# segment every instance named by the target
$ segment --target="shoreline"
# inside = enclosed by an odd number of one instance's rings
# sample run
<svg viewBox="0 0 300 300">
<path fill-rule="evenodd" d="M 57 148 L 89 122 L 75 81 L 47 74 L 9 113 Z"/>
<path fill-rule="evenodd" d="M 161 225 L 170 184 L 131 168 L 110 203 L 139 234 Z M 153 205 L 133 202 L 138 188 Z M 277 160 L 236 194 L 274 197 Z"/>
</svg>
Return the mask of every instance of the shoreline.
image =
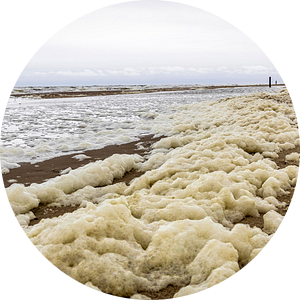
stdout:
<svg viewBox="0 0 300 300">
<path fill-rule="evenodd" d="M 71 91 L 59 92 L 27 93 L 23 93 L 11 94 L 10 97 L 29 97 L 45 99 L 60 98 L 86 97 L 103 96 L 113 95 L 130 94 L 140 94 L 147 93 L 164 92 L 181 91 L 190 90 L 207 89 L 230 88 L 253 87 L 268 87 L 268 84 L 252 84 L 254 85 L 248 84 L 250 85 L 236 85 L 230 86 L 232 85 L 209 86 L 211 85 L 200 87 L 191 86 L 181 87 L 175 87 L 165 88 L 167 87 L 146 89 L 140 90 L 141 89 L 131 90 L 123 89 L 111 91 L 112 90 L 95 91 L 89 90 L 91 91 Z M 280 86 L 284 87 L 286 84 L 275 84 L 271 86 Z"/>
<path fill-rule="evenodd" d="M 76 163 L 79 167 L 93 161 L 100 159 L 104 159 L 114 154 L 138 154 L 142 156 L 147 155 L 151 149 L 151 145 L 155 142 L 165 137 L 163 136 L 154 138 L 153 134 L 142 137 L 137 141 L 120 145 L 116 145 L 108 146 L 98 150 L 89 150 L 81 152 L 91 157 L 83 161 L 78 161 L 72 157 L 77 154 L 65 155 L 51 159 L 44 164 L 43 162 L 35 164 L 21 164 L 21 168 L 13 169 L 11 171 L 23 168 L 23 172 L 30 165 L 31 170 L 37 172 L 40 168 L 44 168 L 45 173 L 50 172 L 55 177 L 59 174 L 60 170 L 70 167 L 74 168 Z M 80 207 L 80 206 L 74 203 L 70 206 L 62 206 L 58 207 L 39 203 L 39 206 L 31 210 L 35 218 L 30 221 L 29 226 L 35 225 L 44 219 L 51 218 L 55 218 L 64 214 L 68 215 Z M 138 292 L 152 299 L 167 299 L 171 298 L 183 288 L 191 284 L 191 280 L 175 284 L 170 284 L 156 292 L 152 290 L 140 291 Z M 248 228 L 260 228 L 266 234 L 270 234 L 264 227 L 264 215 L 267 213 L 262 210 L 256 216 L 251 213 L 245 213 L 243 219 L 237 219 L 231 223 L 234 225 L 239 224 L 247 224 Z M 299 166 L 299 163 L 293 160 L 287 160 L 285 156 L 294 152 L 300 153 L 300 148 L 299 143 L 292 148 L 286 148 L 277 153 L 277 158 L 268 158 L 277 164 L 277 170 L 283 169 L 289 165 L 294 165 Z M 281 203 L 285 202 L 286 205 L 275 210 L 283 217 L 286 213 L 293 196 L 294 186 L 284 188 L 284 194 L 277 194 L 276 199 Z M 132 170 L 113 183 L 120 182 L 129 183 L 133 178 L 141 176 L 143 173 Z M 248 260 L 238 259 L 238 271 L 248 264 Z M 262 154 L 263 150 L 255 149 L 253 150 L 244 150 L 248 153 L 254 155 L 255 153 Z M 137 212 L 134 206 L 130 214 L 137 219 L 139 219 L 138 210 Z M 22 177 L 18 178 L 19 182 L 21 180 L 25 181 L 27 176 L 32 179 L 32 175 L 28 174 Z M 273 101 L 282 102 L 291 105 L 289 100 L 284 101 L 280 99 L 273 99 Z M 156 190 L 156 196 L 160 194 L 160 190 Z M 3 175 L 3 180 L 6 175 L 13 175 L 9 173 Z M 106 292 L 109 294 L 115 295 L 114 293 Z M 40 180 L 43 182 L 41 176 L 39 176 Z M 143 146 L 141 150 L 139 144 Z M 59 166 L 59 168 L 53 167 L 54 166 Z M 228 229 L 226 225 L 222 225 Z M 183 157 L 186 154 L 182 153 Z M 39 164 L 39 167 L 34 166 Z M 82 212 L 79 209 L 78 213 Z M 230 232 L 232 228 L 227 231 Z M 33 182 L 37 182 L 35 179 Z M 264 158 L 258 159 L 263 160 Z"/>
<path fill-rule="evenodd" d="M 35 218 L 30 221 L 29 226 L 32 226 L 38 223 L 43 219 L 52 218 L 60 216 L 66 213 L 71 213 L 76 210 L 80 207 L 79 205 L 69 206 L 54 207 L 54 206 L 49 207 L 48 205 L 43 204 L 39 204 L 39 206 L 31 210 L 35 214 Z M 299 164 L 295 162 L 286 162 L 284 158 L 287 155 L 293 152 L 296 152 L 300 154 L 300 146 L 298 146 L 293 149 L 283 151 L 279 153 L 279 157 L 271 160 L 275 162 L 280 170 L 281 169 L 289 165 L 294 165 L 299 166 Z M 257 227 L 263 229 L 264 225 L 263 216 L 265 214 L 261 214 L 257 217 L 247 216 L 235 224 L 247 224 L 251 227 Z M 294 192 L 294 188 L 291 188 L 286 195 L 282 195 L 278 196 L 278 201 L 286 203 L 286 207 L 278 209 L 277 212 L 283 216 L 285 216 L 288 210 L 290 204 L 292 200 Z M 125 173 L 123 177 L 119 179 L 114 180 L 113 184 L 120 182 L 124 182 L 128 185 L 131 180 L 140 176 L 145 173 L 133 170 L 132 171 Z M 146 143 L 150 143 L 154 141 L 148 135 Z M 133 142 L 127 144 L 135 144 Z M 133 145 L 127 145 L 127 147 Z"/>
<path fill-rule="evenodd" d="M 110 145 L 99 149 L 87 150 L 76 153 L 62 155 L 33 164 L 26 162 L 21 163 L 19 168 L 10 169 L 10 173 L 2 174 L 5 189 L 14 183 L 24 184 L 24 186 L 28 186 L 33 183 L 40 184 L 52 178 L 62 175 L 60 172 L 71 167 L 73 170 L 98 160 L 103 160 L 114 154 L 137 154 L 143 157 L 149 153 L 153 144 L 166 136 L 154 137 L 153 133 L 148 135 L 141 136 L 135 141 L 118 145 Z M 32 210 L 36 218 L 30 221 L 30 226 L 38 223 L 43 219 L 57 217 L 66 213 L 70 213 L 79 208 L 78 204 L 74 206 L 50 207 L 40 203 L 40 205 Z M 285 156 L 293 152 L 300 153 L 300 148 L 298 145 L 296 148 L 280 152 L 278 158 L 270 159 L 276 163 L 279 169 L 285 168 L 288 165 L 300 165 L 297 163 L 285 161 Z M 130 172 L 126 172 L 122 178 L 113 180 L 113 184 L 123 181 L 127 186 L 132 179 L 139 177 L 145 173 L 135 170 L 131 170 Z M 251 217 L 247 216 L 238 223 L 248 224 L 252 227 L 256 226 L 263 229 L 263 213 L 258 217 Z M 287 207 L 277 212 L 284 216 L 293 197 L 294 189 L 291 189 L 288 195 L 280 196 L 278 200 L 287 204 Z M 204 89 L 240 87 L 243 86 L 208 86 Z M 79 154 L 83 154 L 89 157 L 81 161 L 72 157 Z M 278 101 L 278 99 L 273 99 L 273 101 Z M 289 105 L 293 103 L 287 101 Z"/>
<path fill-rule="evenodd" d="M 21 167 L 15 169 L 11 169 L 9 174 L 2 174 L 5 188 L 9 187 L 12 183 L 20 183 L 28 186 L 32 183 L 41 183 L 55 177 L 60 175 L 60 171 L 70 167 L 74 169 L 81 167 L 89 163 L 99 160 L 103 160 L 114 154 L 137 154 L 143 157 L 148 154 L 151 149 L 152 144 L 165 137 L 163 136 L 154 138 L 154 135 L 147 135 L 134 142 L 118 145 L 112 145 L 99 149 L 85 151 L 81 153 L 91 157 L 81 161 L 72 158 L 74 154 L 68 155 L 64 155 L 47 160 L 36 164 L 24 163 L 20 163 Z M 80 205 L 55 207 L 40 203 L 38 207 L 31 209 L 35 216 L 30 222 L 29 227 L 38 223 L 43 219 L 58 217 L 66 213 L 70 213 L 78 209 Z M 269 158 L 277 164 L 279 170 L 289 165 L 294 165 L 299 166 L 299 163 L 285 161 L 285 156 L 294 152 L 300 153 L 300 145 L 295 148 L 283 151 L 278 154 L 278 158 Z M 139 177 L 145 173 L 137 170 L 132 170 L 125 173 L 123 177 L 119 179 L 115 179 L 112 184 L 123 182 L 128 186 L 132 179 Z M 285 216 L 293 197 L 294 192 L 294 188 L 290 188 L 287 195 L 278 196 L 278 201 L 286 203 L 286 207 L 278 209 L 278 213 Z M 257 227 L 263 229 L 264 225 L 262 213 L 260 216 L 256 217 L 247 216 L 238 223 L 247 224 L 251 227 Z M 17 182 L 7 182 L 11 179 L 17 179 Z M 138 144 L 144 145 L 142 149 L 138 149 Z M 40 167 L 34 167 L 38 164 Z"/>
<path fill-rule="evenodd" d="M 114 154 L 137 154 L 141 156 L 147 155 L 151 149 L 151 145 L 161 139 L 164 136 L 154 137 L 154 135 L 147 135 L 141 137 L 136 141 L 131 142 L 119 145 L 110 145 L 99 149 L 82 151 L 81 153 L 63 155 L 33 164 L 29 163 L 19 163 L 20 167 L 12 169 L 11 168 L 9 173 L 2 175 L 5 189 L 14 183 L 20 183 L 28 186 L 32 183 L 41 183 L 49 179 L 60 175 L 60 172 L 70 167 L 74 169 L 81 167 L 91 162 L 94 162 L 98 160 L 103 160 Z M 81 161 L 72 157 L 79 154 L 83 154 L 89 157 Z M 128 182 L 129 178 L 134 178 L 132 173 L 126 175 L 128 178 L 122 181 Z M 141 144 L 142 148 L 137 147 Z"/>
</svg>

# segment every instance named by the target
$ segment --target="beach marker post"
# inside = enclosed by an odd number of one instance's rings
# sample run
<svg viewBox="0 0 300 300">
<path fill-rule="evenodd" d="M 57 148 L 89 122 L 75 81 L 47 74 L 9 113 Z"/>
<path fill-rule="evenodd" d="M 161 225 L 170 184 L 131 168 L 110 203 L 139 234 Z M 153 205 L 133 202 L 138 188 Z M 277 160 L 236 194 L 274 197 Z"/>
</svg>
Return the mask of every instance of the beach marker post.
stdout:
<svg viewBox="0 0 300 300">
<path fill-rule="evenodd" d="M 271 87 L 271 77 L 269 77 L 269 87 Z"/>
</svg>

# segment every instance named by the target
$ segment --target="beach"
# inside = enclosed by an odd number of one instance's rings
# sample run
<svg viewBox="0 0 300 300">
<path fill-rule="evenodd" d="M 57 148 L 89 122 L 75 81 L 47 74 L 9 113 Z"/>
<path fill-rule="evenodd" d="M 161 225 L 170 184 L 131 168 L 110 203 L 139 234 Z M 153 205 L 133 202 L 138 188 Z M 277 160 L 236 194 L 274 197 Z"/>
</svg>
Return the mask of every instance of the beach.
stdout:
<svg viewBox="0 0 300 300">
<path fill-rule="evenodd" d="M 64 170 L 70 167 L 73 169 L 84 166 L 88 163 L 106 159 L 107 158 L 114 154 L 137 154 L 143 156 L 147 154 L 151 149 L 152 144 L 161 139 L 161 137 L 155 139 L 153 135 L 147 135 L 149 136 L 142 137 L 137 141 L 123 144 L 121 145 L 115 145 L 107 146 L 103 148 L 95 150 L 88 150 L 79 154 L 87 156 L 84 160 L 77 160 L 73 158 L 75 154 L 64 155 L 40 162 L 36 164 L 26 163 L 20 163 L 20 167 L 12 169 L 7 174 L 3 174 L 3 178 L 5 187 L 10 186 L 16 179 L 16 182 L 21 183 L 27 186 L 33 183 L 42 183 L 48 179 L 53 178 L 59 175 L 60 171 Z M 139 144 L 144 147 L 139 148 Z"/>
<path fill-rule="evenodd" d="M 90 150 L 83 153 L 85 155 L 89 157 L 82 161 L 73 159 L 73 155 L 66 155 L 54 158 L 39 163 L 37 168 L 35 164 L 27 163 L 21 163 L 19 168 L 12 169 L 9 173 L 3 175 L 4 186 L 7 187 L 16 182 L 28 186 L 34 183 L 41 183 L 51 178 L 58 176 L 61 171 L 70 167 L 74 169 L 81 167 L 91 162 L 105 159 L 114 154 L 137 154 L 143 156 L 149 152 L 152 144 L 161 139 L 162 138 L 155 138 L 151 135 L 142 138 L 138 141 L 120 145 L 107 146 L 97 150 Z M 71 206 L 54 207 L 50 208 L 46 205 L 40 205 L 32 211 L 36 217 L 29 222 L 29 226 L 36 224 L 43 219 L 57 217 L 64 214 L 64 213 L 71 212 L 79 208 L 79 205 Z M 124 182 L 128 185 L 131 180 L 142 175 L 145 172 L 141 172 L 134 170 L 132 170 L 124 174 L 122 178 L 113 180 L 113 184 L 120 182 Z M 140 150 L 137 144 L 142 143 L 145 146 Z"/>
<path fill-rule="evenodd" d="M 192 102 L 180 105 L 166 115 L 157 113 L 152 119 L 165 120 L 165 132 L 159 128 L 157 132 L 141 135 L 133 141 L 57 156 L 34 163 L 18 162 L 20 166 L 2 174 L 9 200 L 17 218 L 27 235 L 45 257 L 61 270 L 79 282 L 109 294 L 136 299 L 164 299 L 192 294 L 210 287 L 233 275 L 250 262 L 270 240 L 282 221 L 291 201 L 297 178 L 300 153 L 298 127 L 295 113 L 287 89 L 270 93 L 261 92 L 225 98 L 213 101 Z M 209 87 L 206 89 L 228 89 L 228 87 Z M 158 128 L 155 122 L 152 128 Z"/>
<path fill-rule="evenodd" d="M 12 97 L 36 97 L 46 99 L 57 98 L 78 97 L 101 96 L 127 94 L 151 93 L 162 92 L 179 91 L 194 90 L 198 88 L 197 86 L 184 86 L 176 87 L 178 86 L 166 87 L 154 86 L 149 88 L 144 89 L 138 88 L 117 88 L 113 90 L 107 90 L 103 89 L 99 90 L 79 90 L 81 91 L 75 90 L 70 91 L 52 92 L 44 92 L 46 91 L 41 92 L 35 91 L 37 92 L 27 92 L 23 94 L 24 90 L 20 89 L 18 91 L 11 94 Z M 221 85 L 223 86 L 217 85 L 203 86 L 200 88 L 207 89 L 230 88 L 238 87 L 236 88 L 249 87 L 269 87 L 265 84 L 261 84 L 259 85 Z M 276 86 L 284 87 L 284 84 L 276 84 Z"/>
<path fill-rule="evenodd" d="M 5 187 L 9 187 L 16 179 L 18 183 L 28 186 L 33 183 L 41 183 L 51 178 L 58 176 L 59 172 L 70 167 L 74 169 L 81 167 L 88 163 L 96 161 L 100 159 L 104 159 L 114 154 L 138 154 L 142 156 L 148 153 L 152 144 L 161 139 L 161 138 L 154 138 L 151 136 L 142 137 L 139 141 L 121 145 L 113 146 L 108 146 L 102 149 L 86 151 L 84 154 L 90 157 L 83 161 L 79 161 L 72 159 L 73 155 L 67 155 L 40 162 L 38 169 L 34 164 L 26 163 L 21 164 L 20 168 L 13 169 L 8 173 L 3 175 L 3 179 Z M 65 213 L 72 212 L 80 207 L 78 205 L 72 206 L 52 207 L 50 208 L 46 205 L 39 205 L 38 207 L 32 210 L 35 216 L 35 218 L 30 221 L 29 225 L 35 225 L 43 219 L 48 218 L 57 217 Z M 279 153 L 279 157 L 272 160 L 276 163 L 279 168 L 284 168 L 289 165 L 300 165 L 294 161 L 286 161 L 285 156 L 295 152 L 300 154 L 300 147 L 298 146 L 293 149 L 283 151 Z M 123 177 L 119 179 L 115 179 L 113 183 L 123 182 L 129 185 L 131 180 L 144 174 L 144 172 L 140 172 L 132 169 L 130 172 L 125 173 Z M 292 188 L 287 195 L 282 195 L 278 197 L 279 201 L 286 203 L 286 207 L 279 210 L 279 213 L 284 217 L 286 213 L 293 196 L 294 188 Z M 239 223 L 247 224 L 261 228 L 263 228 L 263 214 L 258 217 L 246 217 Z M 137 144 L 143 142 L 145 145 L 144 149 L 138 149 Z"/>
</svg>

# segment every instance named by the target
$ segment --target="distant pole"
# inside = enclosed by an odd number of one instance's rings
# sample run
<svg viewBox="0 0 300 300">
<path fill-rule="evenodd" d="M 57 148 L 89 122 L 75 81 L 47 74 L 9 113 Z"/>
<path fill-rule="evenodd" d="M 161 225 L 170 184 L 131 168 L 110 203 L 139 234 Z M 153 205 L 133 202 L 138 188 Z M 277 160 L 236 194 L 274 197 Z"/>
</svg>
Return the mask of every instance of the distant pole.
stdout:
<svg viewBox="0 0 300 300">
<path fill-rule="evenodd" d="M 269 77 L 269 87 L 271 87 L 271 77 Z"/>
</svg>

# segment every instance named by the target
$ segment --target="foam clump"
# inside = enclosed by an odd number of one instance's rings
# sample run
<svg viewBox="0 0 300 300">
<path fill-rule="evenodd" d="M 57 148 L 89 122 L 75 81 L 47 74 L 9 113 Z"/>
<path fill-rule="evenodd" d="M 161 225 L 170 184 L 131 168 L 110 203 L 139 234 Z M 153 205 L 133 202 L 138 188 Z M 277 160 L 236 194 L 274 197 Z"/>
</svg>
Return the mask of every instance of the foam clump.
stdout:
<svg viewBox="0 0 300 300">
<path fill-rule="evenodd" d="M 98 287 L 94 286 L 91 282 L 88 282 L 84 285 L 86 286 L 93 289 L 101 292 L 101 291 Z"/>
<path fill-rule="evenodd" d="M 283 216 L 273 210 L 272 210 L 270 211 L 264 215 L 263 220 L 264 218 L 264 230 L 270 234 L 274 234 L 280 225 L 283 219 Z"/>
<path fill-rule="evenodd" d="M 3 169 L 2 167 L 2 174 L 7 174 L 11 171 L 9 169 L 4 167 Z"/>
<path fill-rule="evenodd" d="M 191 285 L 199 284 L 205 281 L 211 273 L 214 270 L 221 267 L 225 264 L 236 272 L 239 270 L 238 261 L 238 253 L 236 249 L 229 243 L 223 243 L 214 239 L 207 242 L 205 246 L 202 249 L 197 255 L 193 262 L 189 265 L 188 270 L 192 276 L 191 281 Z"/>
<path fill-rule="evenodd" d="M 24 185 L 14 183 L 16 184 L 12 184 L 9 188 L 5 189 L 10 203 L 13 210 L 16 215 L 21 214 L 27 213 L 28 212 L 32 209 L 38 206 L 40 201 L 39 200 L 35 194 L 30 193 Z"/>
<path fill-rule="evenodd" d="M 167 157 L 166 154 L 162 153 L 156 153 L 151 156 L 150 157 L 146 162 L 144 162 L 140 170 L 142 171 L 146 171 L 158 168 L 159 167 L 165 162 L 167 161 Z"/>
<path fill-rule="evenodd" d="M 9 169 L 11 169 L 20 167 L 20 165 L 16 163 L 10 162 L 3 158 L 1 158 L 1 164 L 2 174 L 6 174 L 9 173 Z"/>
<path fill-rule="evenodd" d="M 116 154 L 103 161 L 92 162 L 80 168 L 73 170 L 68 170 L 69 172 L 60 176 L 50 179 L 46 182 L 39 184 L 31 184 L 28 188 L 21 184 L 13 184 L 6 189 L 7 195 L 15 214 L 25 213 L 42 203 L 48 204 L 57 201 L 57 199 L 62 198 L 66 195 L 88 186 L 101 186 L 111 184 L 115 178 L 120 178 L 127 172 L 134 168 L 137 168 L 137 163 L 142 159 L 137 155 L 118 155 Z"/>
<path fill-rule="evenodd" d="M 91 157 L 84 154 L 78 154 L 72 157 L 73 158 L 79 161 L 82 161 Z"/>
<path fill-rule="evenodd" d="M 21 226 L 28 226 L 31 220 L 35 218 L 35 215 L 31 211 L 28 213 L 24 214 L 20 214 L 16 216 L 16 217 L 18 221 Z"/>
<path fill-rule="evenodd" d="M 60 171 L 60 175 L 64 175 L 69 173 L 72 169 L 73 168 L 69 167 L 65 169 Z"/>
<path fill-rule="evenodd" d="M 130 299 L 147 300 L 151 300 L 151 298 L 146 296 L 142 294 L 135 294 L 131 296 Z"/>
<path fill-rule="evenodd" d="M 252 260 L 267 244 L 283 218 L 276 210 L 285 206 L 280 200 L 296 183 L 299 167 L 292 165 L 280 169 L 275 159 L 282 150 L 294 147 L 299 143 L 298 131 L 288 94 L 285 90 L 279 93 L 269 95 L 261 93 L 218 101 L 202 102 L 176 107 L 176 113 L 167 117 L 159 113 L 155 120 L 168 119 L 169 136 L 155 144 L 152 152 L 144 162 L 136 155 L 115 155 L 103 161 L 87 165 L 39 185 L 24 186 L 16 184 L 7 189 L 10 201 L 16 214 L 25 214 L 40 203 L 52 203 L 51 205 L 70 205 L 81 204 L 80 208 L 73 212 L 56 218 L 46 219 L 26 229 L 27 235 L 46 258 L 61 270 L 79 282 L 113 295 L 144 300 L 143 291 L 157 293 L 170 285 L 183 287 L 174 295 L 179 297 L 200 291 L 219 283 L 233 275 Z M 122 183 L 112 184 L 114 178 L 119 178 L 133 168 L 146 172 L 128 184 Z M 264 213 L 264 228 L 238 223 L 248 216 L 255 218 Z M 20 220 L 26 224 L 26 217 L 20 216 Z"/>
<path fill-rule="evenodd" d="M 166 223 L 157 230 L 145 225 L 137 219 L 133 217 L 125 197 L 121 197 L 118 199 L 108 200 L 98 205 L 88 203 L 86 207 L 58 218 L 44 220 L 35 226 L 27 233 L 32 242 L 36 245 L 43 255 L 61 270 L 83 284 L 90 283 L 104 292 L 119 296 L 128 297 L 143 291 L 157 291 L 164 288 L 170 284 L 187 284 L 192 275 L 192 285 L 205 283 L 209 281 L 216 282 L 216 276 L 225 269 L 232 274 L 239 269 L 237 261 L 242 260 L 248 261 L 252 250 L 267 243 L 269 238 L 259 230 L 254 231 L 244 225 L 235 228 L 231 231 L 214 222 L 208 217 L 200 221 L 185 220 Z"/>
<path fill-rule="evenodd" d="M 286 160 L 287 161 L 299 162 L 299 154 L 294 152 L 295 153 L 292 153 L 288 155 L 287 154 L 285 158 Z"/>
</svg>

